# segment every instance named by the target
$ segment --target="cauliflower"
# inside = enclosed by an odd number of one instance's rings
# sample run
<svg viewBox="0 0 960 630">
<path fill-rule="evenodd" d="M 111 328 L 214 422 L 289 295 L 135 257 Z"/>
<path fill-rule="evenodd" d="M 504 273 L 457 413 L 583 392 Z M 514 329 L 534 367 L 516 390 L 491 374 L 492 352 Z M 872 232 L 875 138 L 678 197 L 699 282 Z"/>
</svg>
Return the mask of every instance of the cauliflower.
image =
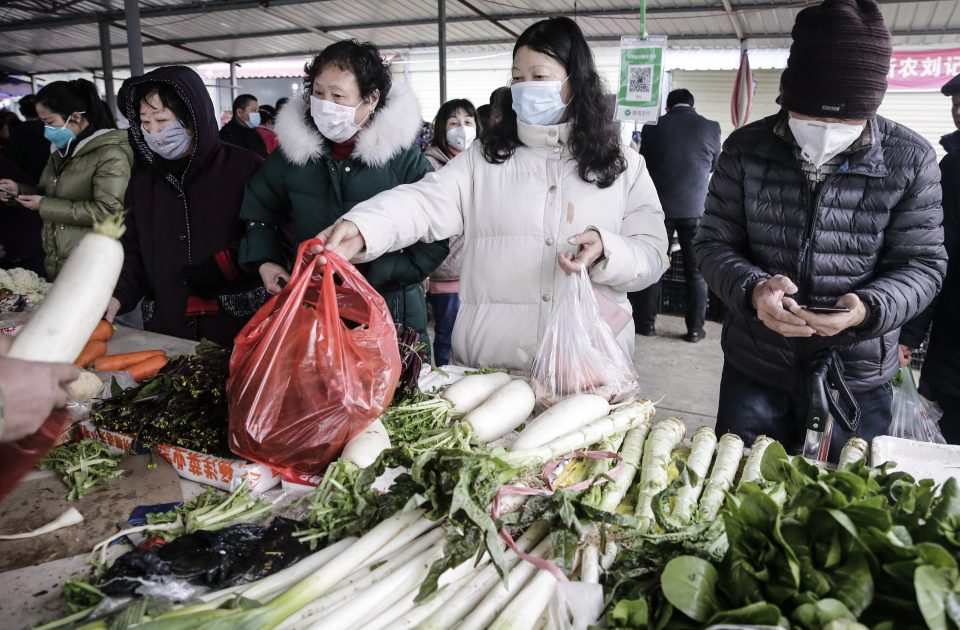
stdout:
<svg viewBox="0 0 960 630">
<path fill-rule="evenodd" d="M 7 270 L 0 269 L 0 288 L 4 288 L 9 289 L 12 293 L 20 295 L 25 295 L 30 302 L 35 304 L 41 302 L 48 292 L 51 285 L 45 280 L 39 277 L 35 272 L 21 268 L 15 268 Z"/>
</svg>

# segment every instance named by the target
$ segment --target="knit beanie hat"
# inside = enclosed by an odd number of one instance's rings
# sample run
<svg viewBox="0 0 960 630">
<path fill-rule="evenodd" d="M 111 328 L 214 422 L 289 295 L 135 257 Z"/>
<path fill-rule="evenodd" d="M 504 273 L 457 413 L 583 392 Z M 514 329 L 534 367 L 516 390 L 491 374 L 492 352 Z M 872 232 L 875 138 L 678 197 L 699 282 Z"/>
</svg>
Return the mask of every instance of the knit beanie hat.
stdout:
<svg viewBox="0 0 960 630">
<path fill-rule="evenodd" d="M 885 93 L 892 52 L 891 37 L 875 0 L 825 0 L 822 4 L 805 9 L 799 13 L 792 31 L 792 43 L 786 68 L 781 77 L 781 104 L 783 109 L 814 117 L 827 117 L 851 119 L 868 118 L 875 115 Z"/>
</svg>

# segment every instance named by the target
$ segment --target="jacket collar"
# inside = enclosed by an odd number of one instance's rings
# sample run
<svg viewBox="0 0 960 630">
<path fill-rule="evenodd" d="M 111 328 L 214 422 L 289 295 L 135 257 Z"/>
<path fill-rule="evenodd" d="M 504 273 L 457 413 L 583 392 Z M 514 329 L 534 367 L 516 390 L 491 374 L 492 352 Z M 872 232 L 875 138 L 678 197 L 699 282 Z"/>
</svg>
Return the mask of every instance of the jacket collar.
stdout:
<svg viewBox="0 0 960 630">
<path fill-rule="evenodd" d="M 111 129 L 98 129 L 78 142 L 70 153 L 70 157 L 74 157 L 82 153 L 84 149 L 98 146 L 102 142 L 95 142 L 93 141 L 115 130 Z M 51 153 L 56 154 L 60 157 L 63 157 L 58 148 L 51 143 L 50 146 Z"/>
<path fill-rule="evenodd" d="M 886 177 L 888 173 L 885 163 L 881 135 L 876 115 L 868 120 L 870 127 L 871 141 L 869 145 L 851 154 L 838 168 L 837 173 L 844 174 L 853 174 L 879 178 Z M 783 123 L 787 114 L 785 110 L 759 121 L 770 133 L 765 135 L 764 141 L 757 144 L 756 149 L 757 153 L 767 158 L 793 164 L 797 161 L 793 151 L 794 142 L 791 133 L 789 140 L 777 133 L 777 127 Z M 789 126 L 784 125 L 789 134 Z"/>
<path fill-rule="evenodd" d="M 431 157 L 436 160 L 441 164 L 445 165 L 451 158 L 444 153 L 440 148 L 430 143 L 424 151 L 425 156 Z"/>
<path fill-rule="evenodd" d="M 413 144 L 422 121 L 419 103 L 410 88 L 404 84 L 395 84 L 391 89 L 386 103 L 356 136 L 356 147 L 352 156 L 368 166 L 379 167 L 384 166 L 394 157 Z M 279 114 L 274 130 L 280 142 L 280 149 L 289 161 L 299 167 L 311 161 L 325 157 L 329 154 L 328 141 L 320 134 L 312 120 L 307 103 L 301 98 L 294 98 L 289 101 Z"/>
<path fill-rule="evenodd" d="M 960 129 L 952 133 L 942 136 L 940 143 L 948 154 L 960 153 Z"/>
<path fill-rule="evenodd" d="M 565 123 L 546 126 L 530 125 L 518 120 L 517 123 L 518 137 L 522 144 L 530 148 L 550 148 L 558 145 L 567 143 L 572 129 L 572 123 Z"/>
</svg>

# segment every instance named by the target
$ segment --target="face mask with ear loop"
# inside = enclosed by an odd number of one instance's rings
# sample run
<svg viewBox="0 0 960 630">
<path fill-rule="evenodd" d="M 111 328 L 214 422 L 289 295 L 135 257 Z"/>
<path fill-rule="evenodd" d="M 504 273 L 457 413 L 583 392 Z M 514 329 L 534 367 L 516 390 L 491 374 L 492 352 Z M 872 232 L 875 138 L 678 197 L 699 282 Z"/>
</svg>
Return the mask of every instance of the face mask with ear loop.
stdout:
<svg viewBox="0 0 960 630">
<path fill-rule="evenodd" d="M 65 124 L 61 127 L 45 125 L 44 130 L 44 137 L 61 151 L 67 150 L 71 142 L 76 139 L 76 134 L 68 126 L 70 119 L 73 115 L 72 113 L 66 120 Z M 76 115 L 80 115 L 85 114 L 85 111 L 76 112 Z"/>
<path fill-rule="evenodd" d="M 801 157 L 818 169 L 825 163 L 851 146 L 863 134 L 864 124 L 830 123 L 813 120 L 800 120 L 790 117 L 789 126 L 794 137 L 801 149 Z"/>
<path fill-rule="evenodd" d="M 360 130 L 370 115 L 369 113 L 359 125 L 354 123 L 356 111 L 364 103 L 363 99 L 357 106 L 351 107 L 338 104 L 311 96 L 311 102 L 310 107 L 311 115 L 320 133 L 329 140 L 335 143 L 342 143 L 354 137 Z"/>
</svg>

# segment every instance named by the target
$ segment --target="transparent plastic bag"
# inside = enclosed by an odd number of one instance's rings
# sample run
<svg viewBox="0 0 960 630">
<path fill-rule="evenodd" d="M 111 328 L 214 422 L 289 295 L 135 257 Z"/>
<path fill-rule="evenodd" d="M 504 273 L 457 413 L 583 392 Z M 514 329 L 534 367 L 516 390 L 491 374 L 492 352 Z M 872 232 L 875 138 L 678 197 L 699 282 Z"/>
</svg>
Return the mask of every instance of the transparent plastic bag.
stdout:
<svg viewBox="0 0 960 630">
<path fill-rule="evenodd" d="M 938 424 L 942 411 L 935 403 L 926 399 L 919 394 L 911 367 L 902 367 L 891 383 L 893 396 L 892 407 L 892 421 L 888 432 L 890 436 L 917 441 L 946 444 Z"/>
<path fill-rule="evenodd" d="M 395 326 L 383 299 L 351 264 L 326 251 L 327 264 L 321 268 L 318 258 L 308 253 L 310 247 L 321 243 L 314 238 L 301 244 L 290 282 L 259 311 L 236 337 L 226 389 L 229 407 L 229 445 L 234 454 L 277 468 L 286 479 L 321 474 L 351 438 L 365 429 L 390 403 L 399 379 L 401 367 Z"/>
<path fill-rule="evenodd" d="M 545 333 L 540 343 L 531 368 L 531 383 L 536 394 L 539 408 L 548 407 L 568 396 L 581 393 L 590 393 L 602 396 L 611 402 L 620 402 L 635 393 L 639 386 L 639 378 L 631 359 L 617 342 L 616 337 L 601 315 L 588 273 L 584 267 L 580 273 L 568 275 L 561 297 L 556 303 Z"/>
</svg>

